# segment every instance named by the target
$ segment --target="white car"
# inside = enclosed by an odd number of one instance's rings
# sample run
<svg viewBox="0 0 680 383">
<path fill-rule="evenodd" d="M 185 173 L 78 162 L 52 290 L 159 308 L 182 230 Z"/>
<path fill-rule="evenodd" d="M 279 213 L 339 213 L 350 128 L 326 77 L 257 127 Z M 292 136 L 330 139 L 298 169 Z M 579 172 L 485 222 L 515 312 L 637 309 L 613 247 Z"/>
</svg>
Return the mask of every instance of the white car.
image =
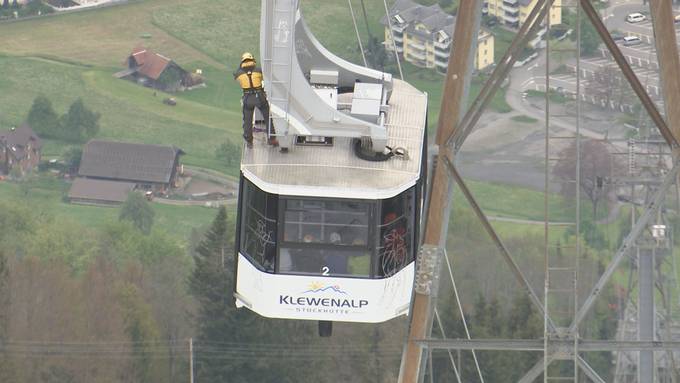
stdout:
<svg viewBox="0 0 680 383">
<path fill-rule="evenodd" d="M 623 38 L 623 45 L 626 46 L 631 46 L 641 44 L 642 42 L 640 38 L 636 36 L 628 36 Z"/>
<path fill-rule="evenodd" d="M 637 13 L 632 13 L 627 15 L 626 17 L 626 21 L 630 23 L 637 23 L 646 20 L 646 16 L 640 13 L 636 12 Z"/>
</svg>

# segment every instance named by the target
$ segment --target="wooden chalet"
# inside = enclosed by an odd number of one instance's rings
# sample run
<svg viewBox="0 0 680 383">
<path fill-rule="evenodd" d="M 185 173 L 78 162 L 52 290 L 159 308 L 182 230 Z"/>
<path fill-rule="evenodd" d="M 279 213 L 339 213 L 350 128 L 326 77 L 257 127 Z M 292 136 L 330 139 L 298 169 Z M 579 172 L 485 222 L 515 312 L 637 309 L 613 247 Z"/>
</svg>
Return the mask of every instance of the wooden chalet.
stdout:
<svg viewBox="0 0 680 383">
<path fill-rule="evenodd" d="M 203 82 L 201 77 L 190 73 L 182 68 L 171 59 L 153 51 L 147 48 L 138 47 L 133 50 L 126 60 L 127 69 L 115 74 L 117 78 L 127 78 L 135 81 L 143 85 L 164 91 L 173 92 L 182 90 L 189 87 L 197 85 Z"/>
<path fill-rule="evenodd" d="M 0 131 L 0 174 L 10 174 L 14 169 L 18 169 L 21 175 L 30 171 L 39 164 L 41 157 L 42 140 L 35 134 L 29 125 L 25 123 L 17 128 L 14 127 L 5 131 Z"/>
</svg>

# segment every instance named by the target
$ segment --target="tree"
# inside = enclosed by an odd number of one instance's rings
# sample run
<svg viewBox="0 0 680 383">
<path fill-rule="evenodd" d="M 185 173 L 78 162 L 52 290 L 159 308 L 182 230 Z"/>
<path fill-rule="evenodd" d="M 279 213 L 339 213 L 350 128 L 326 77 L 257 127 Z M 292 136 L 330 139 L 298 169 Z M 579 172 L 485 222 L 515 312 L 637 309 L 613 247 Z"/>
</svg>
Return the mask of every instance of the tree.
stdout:
<svg viewBox="0 0 680 383">
<path fill-rule="evenodd" d="M 158 340 L 159 336 L 157 327 L 152 315 L 150 306 L 144 301 L 138 288 L 132 284 L 128 283 L 122 287 L 119 293 L 119 298 L 125 326 L 125 330 L 128 336 L 133 343 L 132 349 L 134 357 L 131 361 L 131 368 L 129 381 L 142 383 L 153 381 L 152 375 L 153 365 L 153 361 L 152 354 L 149 350 L 149 344 Z"/>
<path fill-rule="evenodd" d="M 369 66 L 375 69 L 383 69 L 386 63 L 387 59 L 387 53 L 383 44 L 375 37 L 371 37 L 368 42 L 365 53 Z"/>
<path fill-rule="evenodd" d="M 592 140 L 582 140 L 580 149 L 581 153 L 580 164 L 581 164 L 580 175 L 580 184 L 581 192 L 590 199 L 592 206 L 593 218 L 597 217 L 597 210 L 599 202 L 607 195 L 608 187 L 606 180 L 613 174 L 613 163 L 609 147 L 600 141 Z M 572 142 L 570 146 L 562 150 L 559 154 L 559 158 L 553 170 L 555 176 L 563 181 L 561 187 L 561 193 L 567 198 L 574 198 L 576 190 L 574 181 L 576 176 L 576 142 Z"/>
<path fill-rule="evenodd" d="M 292 330 L 293 325 L 286 321 L 275 323 L 270 320 L 261 318 L 248 310 L 237 310 L 233 303 L 234 269 L 233 244 L 233 232 L 229 230 L 226 209 L 221 206 L 211 226 L 199 244 L 192 250 L 195 267 L 189 279 L 189 291 L 198 303 L 197 312 L 195 317 L 198 331 L 195 344 L 196 354 L 196 368 L 198 380 L 207 382 L 246 381 L 250 382 L 279 381 L 283 372 L 289 381 L 303 381 L 302 377 L 290 365 L 290 361 L 284 362 L 273 360 L 267 360 L 267 367 L 263 368 L 262 361 L 257 358 L 249 358 L 238 360 L 227 360 L 210 357 L 214 350 L 224 344 L 257 342 L 266 339 L 271 342 L 299 343 L 306 340 L 304 336 L 292 340 L 285 330 Z M 311 381 L 309 372 L 303 372 L 304 380 Z"/>
<path fill-rule="evenodd" d="M 62 139 L 74 142 L 84 142 L 88 139 L 93 137 L 98 133 L 100 128 L 99 125 L 100 114 L 89 110 L 84 104 L 81 98 L 79 98 L 72 103 L 67 114 L 61 117 L 60 121 L 63 131 Z"/>
<path fill-rule="evenodd" d="M 63 153 L 62 158 L 63 158 L 66 171 L 70 174 L 74 174 L 78 172 L 82 155 L 82 148 L 74 146 L 69 148 Z"/>
<path fill-rule="evenodd" d="M 222 144 L 216 149 L 215 154 L 217 158 L 225 161 L 228 166 L 231 166 L 239 163 L 241 155 L 241 147 L 229 140 L 226 140 L 226 142 Z"/>
<path fill-rule="evenodd" d="M 20 7 L 17 0 L 13 0 L 12 4 L 12 8 L 17 9 Z"/>
<path fill-rule="evenodd" d="M 6 335 L 7 318 L 7 314 L 9 309 L 8 305 L 9 291 L 9 282 L 8 278 L 9 274 L 9 269 L 7 259 L 3 251 L 0 248 L 0 341 L 5 339 Z"/>
<path fill-rule="evenodd" d="M 9 0 L 3 0 L 2 9 L 8 9 L 10 5 L 9 2 Z"/>
<path fill-rule="evenodd" d="M 52 106 L 51 102 L 45 95 L 38 95 L 34 100 L 31 108 L 27 117 L 27 122 L 36 133 L 41 136 L 57 138 L 61 135 L 58 117 Z"/>
<path fill-rule="evenodd" d="M 10 307 L 9 274 L 9 267 L 7 259 L 1 248 L 0 250 L 0 344 L 4 342 L 7 339 L 9 330 L 8 327 L 9 323 Z M 4 353 L 0 351 L 0 381 L 7 382 L 14 381 L 13 376 L 13 365 L 10 360 L 6 357 Z"/>
<path fill-rule="evenodd" d="M 600 67 L 593 74 L 593 78 L 592 82 L 589 82 L 588 91 L 592 94 L 597 95 L 600 100 L 604 101 L 608 107 L 613 95 L 619 94 L 624 91 L 624 89 L 620 89 L 622 84 L 620 76 L 617 75 L 617 71 L 610 67 Z"/>
<path fill-rule="evenodd" d="M 198 340 L 206 342 L 224 339 L 229 336 L 230 330 L 237 330 L 230 325 L 229 318 L 233 311 L 229 296 L 233 279 L 232 275 L 225 266 L 231 251 L 230 234 L 227 229 L 227 210 L 222 206 L 204 238 L 196 248 L 194 256 L 195 268 L 189 279 L 189 291 L 195 297 L 199 304 L 197 319 L 199 330 Z M 204 378 L 208 380 L 225 381 L 229 380 L 229 369 L 223 361 L 207 359 L 201 363 Z"/>
<path fill-rule="evenodd" d="M 591 55 L 595 53 L 601 42 L 599 35 L 590 21 L 587 17 L 581 17 L 581 31 L 580 29 L 581 37 L 581 53 L 586 56 Z"/>
<path fill-rule="evenodd" d="M 131 221 L 135 227 L 145 234 L 149 234 L 153 223 L 155 212 L 144 196 L 139 193 L 131 192 L 122 206 L 120 211 L 119 218 L 120 222 L 126 220 Z"/>
</svg>

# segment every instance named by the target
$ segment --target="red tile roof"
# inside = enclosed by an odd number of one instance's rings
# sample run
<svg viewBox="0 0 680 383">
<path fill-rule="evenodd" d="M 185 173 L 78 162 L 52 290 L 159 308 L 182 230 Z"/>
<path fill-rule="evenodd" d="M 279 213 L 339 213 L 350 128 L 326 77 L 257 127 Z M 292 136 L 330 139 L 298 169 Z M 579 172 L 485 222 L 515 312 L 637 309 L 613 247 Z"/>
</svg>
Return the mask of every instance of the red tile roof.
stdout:
<svg viewBox="0 0 680 383">
<path fill-rule="evenodd" d="M 137 72 L 154 80 L 157 80 L 172 60 L 148 49 L 138 47 L 133 50 L 131 56 L 137 65 Z"/>
</svg>

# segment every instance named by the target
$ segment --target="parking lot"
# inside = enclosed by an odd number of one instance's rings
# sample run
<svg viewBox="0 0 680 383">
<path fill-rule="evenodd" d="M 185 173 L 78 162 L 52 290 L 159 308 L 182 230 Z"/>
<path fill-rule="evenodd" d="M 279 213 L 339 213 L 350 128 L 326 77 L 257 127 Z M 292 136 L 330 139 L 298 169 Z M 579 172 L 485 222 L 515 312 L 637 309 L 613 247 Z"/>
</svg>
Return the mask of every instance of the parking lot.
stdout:
<svg viewBox="0 0 680 383">
<path fill-rule="evenodd" d="M 626 15 L 639 10 L 643 5 L 626 4 L 616 14 L 616 10 L 605 17 L 609 32 L 615 31 L 617 45 L 650 97 L 664 114 L 659 75 L 659 67 L 654 44 L 652 22 L 648 19 L 635 23 L 625 22 Z M 637 102 L 631 97 L 632 91 L 610 53 L 602 44 L 594 56 L 581 58 L 578 69 L 578 76 L 580 76 L 580 92 L 583 101 L 616 110 L 630 112 Z M 565 62 L 566 69 L 550 76 L 549 87 L 567 96 L 575 97 L 577 85 L 577 66 L 576 59 Z M 546 85 L 545 76 L 536 75 L 525 81 L 522 85 L 523 90 L 534 90 L 545 91 Z M 624 44 L 623 36 L 637 36 L 641 41 Z M 677 38 L 680 42 L 680 30 L 676 29 Z M 618 93 L 627 93 L 625 97 Z"/>
</svg>

